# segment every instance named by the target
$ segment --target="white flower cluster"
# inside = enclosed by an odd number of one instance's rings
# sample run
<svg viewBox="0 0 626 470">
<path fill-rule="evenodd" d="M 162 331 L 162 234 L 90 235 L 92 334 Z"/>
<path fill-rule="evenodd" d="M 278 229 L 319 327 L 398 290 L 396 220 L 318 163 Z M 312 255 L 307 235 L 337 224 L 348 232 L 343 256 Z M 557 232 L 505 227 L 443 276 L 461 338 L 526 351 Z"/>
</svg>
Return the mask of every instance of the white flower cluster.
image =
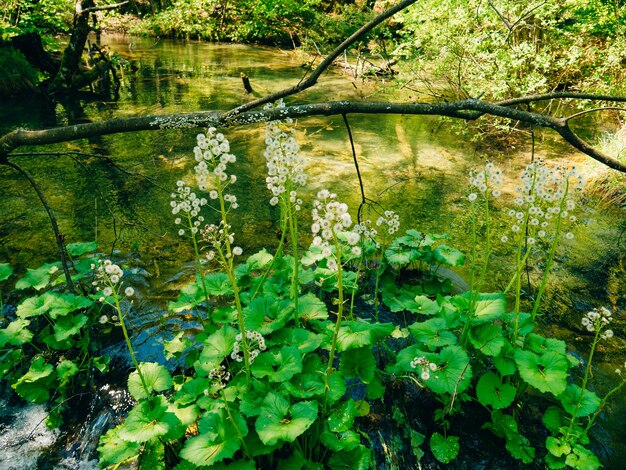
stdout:
<svg viewBox="0 0 626 470">
<path fill-rule="evenodd" d="M 96 287 L 96 291 L 102 291 L 102 296 L 99 300 L 100 302 L 104 302 L 106 297 L 108 297 L 114 294 L 123 276 L 123 270 L 117 265 L 108 260 L 98 260 L 98 264 L 91 264 L 91 269 L 94 271 L 95 279 L 91 284 Z M 130 297 L 134 295 L 134 289 L 131 287 L 127 287 L 124 292 L 126 296 Z"/>
<path fill-rule="evenodd" d="M 194 149 L 194 158 L 198 163 L 194 168 L 199 189 L 204 191 L 209 189 L 210 185 L 216 178 L 220 183 L 223 190 L 226 185 L 236 182 L 236 175 L 228 175 L 227 171 L 227 164 L 236 162 L 236 157 L 230 153 L 230 148 L 229 141 L 213 127 L 208 129 L 207 135 L 201 133 L 197 135 L 197 145 Z"/>
<path fill-rule="evenodd" d="M 204 241 L 208 243 L 214 249 L 209 251 L 206 256 L 209 261 L 213 260 L 215 257 L 215 250 L 221 253 L 224 253 L 224 257 L 228 258 L 231 256 L 226 249 L 227 242 L 230 247 L 234 242 L 234 234 L 230 233 L 231 226 L 221 221 L 219 225 L 212 224 L 208 224 L 201 230 L 201 234 Z M 237 246 L 232 248 L 232 254 L 236 256 L 242 255 L 243 251 L 241 247 Z"/>
<path fill-rule="evenodd" d="M 377 219 L 376 224 L 379 227 L 385 227 L 388 234 L 392 235 L 397 232 L 400 226 L 399 215 L 393 211 L 387 209 L 382 216 Z"/>
<path fill-rule="evenodd" d="M 252 364 L 254 360 L 259 354 L 262 351 L 266 350 L 266 346 L 264 337 L 256 331 L 248 330 L 246 333 L 247 345 L 249 349 L 250 359 L 250 364 Z M 241 354 L 241 350 L 242 334 L 240 333 L 235 337 L 235 341 L 231 355 L 231 358 L 239 362 L 243 362 L 243 354 Z"/>
<path fill-rule="evenodd" d="M 311 228 L 314 237 L 312 245 L 323 247 L 322 253 L 327 260 L 327 267 L 332 270 L 337 270 L 337 262 L 332 256 L 331 241 L 334 245 L 334 240 L 339 236 L 345 237 L 347 244 L 352 247 L 351 250 L 353 255 L 358 256 L 361 254 L 361 248 L 355 245 L 360 241 L 360 236 L 358 232 L 349 230 L 352 225 L 352 220 L 348 210 L 347 204 L 336 201 L 336 194 L 332 193 L 325 189 L 317 192 L 317 199 L 313 202 L 312 217 L 313 222 Z"/>
<path fill-rule="evenodd" d="M 184 182 L 179 180 L 177 183 L 177 193 L 171 193 L 172 200 L 170 203 L 173 215 L 181 214 L 185 216 L 188 228 L 192 234 L 197 233 L 200 225 L 204 220 L 204 217 L 199 214 L 202 207 L 207 204 L 207 199 L 199 197 L 192 191 L 190 187 L 185 185 Z M 176 225 L 182 224 L 183 220 L 178 216 L 175 220 Z M 181 228 L 178 233 L 182 237 L 185 233 L 185 229 Z"/>
<path fill-rule="evenodd" d="M 521 175 L 520 180 L 522 184 L 516 188 L 517 196 L 514 201 L 515 207 L 509 210 L 508 214 L 512 220 L 510 228 L 514 238 L 525 236 L 528 245 L 534 245 L 538 239 L 552 236 L 558 224 L 560 231 L 568 224 L 577 221 L 576 216 L 571 213 L 576 207 L 574 196 L 584 185 L 584 178 L 575 167 L 569 168 L 562 166 L 551 168 L 547 166 L 541 160 L 527 165 Z M 574 237 L 573 233 L 568 231 L 565 235 L 569 240 Z M 505 235 L 500 239 L 506 243 L 509 237 Z"/>
<path fill-rule="evenodd" d="M 375 240 L 379 232 L 372 226 L 372 222 L 369 218 L 363 221 L 354 225 L 353 230 L 360 235 L 361 239 L 370 241 L 375 243 L 377 248 L 381 245 Z"/>
<path fill-rule="evenodd" d="M 584 315 L 581 321 L 582 325 L 590 332 L 596 332 L 609 324 L 612 319 L 612 312 L 605 307 L 600 307 L 592 310 Z M 610 339 L 614 334 L 611 329 L 607 329 L 599 336 L 603 339 Z"/>
<path fill-rule="evenodd" d="M 294 127 L 283 131 L 283 123 L 291 124 L 292 120 L 288 118 L 283 121 L 274 121 L 267 124 L 266 131 L 266 136 L 265 140 L 266 146 L 264 153 L 267 169 L 266 185 L 272 194 L 270 205 L 277 205 L 282 198 L 289 197 L 289 201 L 297 211 L 301 208 L 302 202 L 297 196 L 296 187 L 305 186 L 307 181 L 307 176 L 304 171 L 304 160 L 299 154 L 299 147 L 294 136 L 295 132 Z M 279 100 L 275 107 L 279 108 L 284 107 L 283 101 Z M 263 109 L 271 109 L 274 105 L 268 104 Z"/>
<path fill-rule="evenodd" d="M 430 377 L 430 373 L 431 371 L 435 372 L 438 368 L 436 364 L 429 361 L 424 357 L 416 357 L 411 361 L 410 366 L 415 369 L 419 366 L 421 367 L 421 375 L 422 380 L 428 380 Z"/>
<path fill-rule="evenodd" d="M 487 197 L 490 190 L 492 197 L 499 197 L 501 194 L 499 187 L 503 184 L 502 171 L 492 163 L 488 162 L 483 170 L 479 171 L 471 170 L 469 176 L 470 187 L 478 191 L 470 193 L 468 198 L 471 203 L 478 199 L 478 193 L 479 193 L 486 197 Z"/>
<path fill-rule="evenodd" d="M 211 381 L 211 385 L 216 388 L 221 389 L 225 388 L 227 383 L 230 379 L 231 375 L 222 364 L 219 367 L 211 369 L 208 376 Z"/>
</svg>

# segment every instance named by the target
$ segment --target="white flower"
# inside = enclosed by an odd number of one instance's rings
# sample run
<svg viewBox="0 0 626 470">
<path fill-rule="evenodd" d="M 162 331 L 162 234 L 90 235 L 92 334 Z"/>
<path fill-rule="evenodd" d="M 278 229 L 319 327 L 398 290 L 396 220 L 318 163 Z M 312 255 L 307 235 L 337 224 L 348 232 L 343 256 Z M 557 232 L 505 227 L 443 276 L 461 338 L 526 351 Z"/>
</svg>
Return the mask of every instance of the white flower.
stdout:
<svg viewBox="0 0 626 470">
<path fill-rule="evenodd" d="M 237 246 L 235 247 L 234 247 L 232 251 L 235 256 L 239 256 L 241 255 L 243 251 L 241 247 Z"/>
<path fill-rule="evenodd" d="M 108 286 L 104 288 L 102 292 L 105 297 L 111 296 L 113 293 L 113 289 L 110 287 Z"/>
<path fill-rule="evenodd" d="M 124 291 L 126 296 L 128 297 L 132 297 L 135 293 L 134 289 L 131 287 L 126 287 L 125 291 Z"/>
<path fill-rule="evenodd" d="M 470 202 L 474 202 L 477 198 L 477 194 L 475 193 L 471 193 L 468 195 L 468 199 Z"/>
</svg>

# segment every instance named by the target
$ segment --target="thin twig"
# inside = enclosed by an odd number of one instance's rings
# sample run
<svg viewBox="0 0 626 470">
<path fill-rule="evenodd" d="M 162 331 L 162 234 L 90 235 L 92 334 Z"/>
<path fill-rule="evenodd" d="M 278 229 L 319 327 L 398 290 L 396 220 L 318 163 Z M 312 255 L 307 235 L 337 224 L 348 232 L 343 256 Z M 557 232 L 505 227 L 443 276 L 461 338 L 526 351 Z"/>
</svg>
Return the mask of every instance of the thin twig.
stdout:
<svg viewBox="0 0 626 470">
<path fill-rule="evenodd" d="M 608 110 L 621 111 L 626 112 L 626 108 L 616 107 L 598 107 L 593 109 L 585 110 L 581 111 L 565 118 L 567 122 L 571 120 L 579 117 L 586 114 Z"/>
<path fill-rule="evenodd" d="M 72 281 L 68 266 L 65 251 L 65 247 L 62 234 L 60 232 L 57 221 L 42 191 L 30 173 L 20 166 L 12 161 L 9 161 L 5 164 L 13 168 L 25 177 L 29 182 L 37 194 L 49 217 L 52 227 L 59 252 L 61 262 L 68 288 L 71 292 L 75 292 L 73 281 Z"/>
</svg>

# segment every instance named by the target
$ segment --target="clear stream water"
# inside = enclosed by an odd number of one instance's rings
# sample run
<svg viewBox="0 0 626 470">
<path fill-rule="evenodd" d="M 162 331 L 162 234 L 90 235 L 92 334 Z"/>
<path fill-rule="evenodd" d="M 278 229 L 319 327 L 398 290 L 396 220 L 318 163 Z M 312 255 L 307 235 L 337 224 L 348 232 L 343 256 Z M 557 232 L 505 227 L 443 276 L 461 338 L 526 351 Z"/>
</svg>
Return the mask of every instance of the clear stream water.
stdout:
<svg viewBox="0 0 626 470">
<path fill-rule="evenodd" d="M 55 212 L 67 241 L 97 240 L 103 253 L 118 250 L 136 267 L 131 278 L 139 292 L 133 319 L 134 340 L 141 360 L 162 360 L 162 340 L 177 330 L 193 326 L 192 319 L 181 319 L 166 312 L 166 303 L 193 272 L 190 249 L 177 237 L 169 209 L 169 195 L 178 179 L 192 182 L 194 130 L 169 130 L 110 136 L 18 151 L 33 151 L 45 154 L 13 158 L 37 179 Z M 129 62 L 135 71 L 124 72 L 119 101 L 89 101 L 79 106 L 43 104 L 36 98 L 0 102 L 0 134 L 18 127 L 37 128 L 136 115 L 227 109 L 251 99 L 243 90 L 240 73 L 248 74 L 256 96 L 290 86 L 302 79 L 304 60 L 289 52 L 268 48 L 108 36 L 102 42 Z M 451 234 L 453 246 L 468 249 L 466 198 L 468 171 L 491 159 L 513 179 L 530 159 L 528 144 L 486 154 L 487 141 L 475 146 L 453 126 L 436 118 L 413 116 L 349 116 L 367 197 L 401 214 L 402 228 Z M 620 213 L 587 197 L 582 205 L 575 240 L 560 251 L 549 289 L 551 332 L 567 340 L 573 353 L 585 358 L 589 340 L 577 325 L 582 314 L 597 305 L 625 308 L 626 287 L 621 266 L 625 240 L 620 241 Z M 24 407 L 13 402 L 0 404 L 0 459 L 0 469 L 34 468 L 38 459 L 41 468 L 94 468 L 94 439 L 123 409 L 128 400 L 120 384 L 104 386 L 89 404 L 73 435 L 59 435 L 36 424 L 45 411 L 40 407 Z M 5 167 L 0 169 L 4 197 L 0 198 L 0 262 L 9 261 L 20 271 L 58 258 L 48 219 L 34 192 L 19 174 Z M 248 254 L 277 243 L 276 212 L 269 206 L 264 181 L 263 126 L 228 130 L 232 151 L 238 158 L 236 191 L 240 204 L 233 221 L 238 241 Z M 310 199 L 319 188 L 331 188 L 356 211 L 360 195 L 347 133 L 341 118 L 311 118 L 297 122 L 297 135 L 310 177 Z M 287 102 L 324 101 L 339 99 L 408 100 L 421 98 L 406 89 L 399 91 L 396 82 L 368 84 L 331 71 L 323 76 L 316 87 Z M 595 448 L 608 468 L 617 468 L 626 456 L 626 396 L 619 396 L 609 407 L 596 428 Z M 617 382 L 611 371 L 625 359 L 626 343 L 617 338 L 601 351 L 597 387 L 602 392 Z M 546 133 L 538 137 L 537 155 L 552 160 L 575 158 L 591 173 L 599 170 Z M 502 468 L 501 456 L 485 456 L 478 442 L 470 460 L 458 463 L 459 468 Z M 510 271 L 505 251 L 496 254 L 488 288 L 501 288 Z M 123 376 L 124 349 L 114 344 L 107 353 L 118 357 Z M 4 299 L 15 300 L 9 286 L 4 286 Z M 615 331 L 624 334 L 623 313 Z M 28 434 L 16 435 L 17 427 Z"/>
</svg>

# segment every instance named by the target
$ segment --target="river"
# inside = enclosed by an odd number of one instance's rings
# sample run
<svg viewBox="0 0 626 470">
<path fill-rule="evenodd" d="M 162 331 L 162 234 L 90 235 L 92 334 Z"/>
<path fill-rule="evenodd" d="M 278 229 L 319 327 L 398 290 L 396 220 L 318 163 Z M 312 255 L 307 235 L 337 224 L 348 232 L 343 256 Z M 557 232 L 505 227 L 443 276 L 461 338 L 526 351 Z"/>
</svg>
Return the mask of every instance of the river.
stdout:
<svg viewBox="0 0 626 470">
<path fill-rule="evenodd" d="M 36 178 L 58 218 L 66 242 L 97 240 L 103 253 L 118 250 L 136 265 L 143 313 L 132 324 L 141 360 L 160 360 L 160 337 L 176 321 L 167 314 L 165 304 L 193 268 L 190 249 L 179 241 L 169 208 L 170 193 L 178 179 L 193 180 L 193 153 L 196 131 L 166 130 L 105 137 L 17 151 L 43 153 L 13 157 Z M 262 47 L 161 40 L 105 35 L 102 42 L 128 62 L 118 101 L 90 100 L 79 105 L 43 105 L 39 99 L 8 100 L 0 105 L 0 134 L 18 127 L 37 128 L 136 115 L 228 109 L 252 99 L 243 89 L 240 74 L 248 75 L 256 97 L 291 86 L 304 77 L 303 58 L 291 52 Z M 474 145 L 459 128 L 437 118 L 414 116 L 349 116 L 366 197 L 401 214 L 402 229 L 416 228 L 422 231 L 451 234 L 451 244 L 467 251 L 467 176 L 470 169 L 494 160 L 509 175 L 508 186 L 530 158 L 530 143 L 488 151 L 489 140 Z M 576 327 L 582 314 L 597 305 L 626 308 L 619 223 L 623 215 L 589 196 L 584 199 L 574 240 L 561 251 L 547 294 L 553 300 L 548 311 L 552 332 L 567 340 L 573 353 L 584 357 L 588 342 Z M 0 262 L 10 261 L 19 271 L 56 259 L 56 248 L 46 215 L 33 190 L 13 169 L 0 168 L 4 196 L 0 200 Z M 269 206 L 264 180 L 263 126 L 249 126 L 226 131 L 234 154 L 238 157 L 236 191 L 240 206 L 233 223 L 238 241 L 250 255 L 263 246 L 276 245 L 276 211 Z M 355 211 L 361 198 L 348 136 L 342 118 L 314 118 L 298 121 L 296 135 L 308 164 L 310 196 L 305 197 L 305 206 L 319 188 L 330 188 Z M 329 101 L 338 99 L 415 100 L 421 97 L 395 81 L 371 83 L 353 79 L 338 71 L 327 72 L 315 87 L 287 101 Z M 626 459 L 625 396 L 621 396 L 600 421 L 597 449 L 608 464 Z M 538 133 L 536 155 L 551 160 L 572 159 L 583 164 L 587 172 L 597 172 L 599 167 L 561 144 L 550 133 Z M 599 390 L 604 390 L 616 381 L 611 376 L 615 364 L 623 362 L 626 342 L 617 338 L 600 355 Z M 494 268 L 485 288 L 500 289 L 511 270 L 504 251 L 494 256 Z M 624 320 L 620 318 L 615 334 L 624 338 Z M 2 291 L 9 296 L 10 285 Z"/>
</svg>

